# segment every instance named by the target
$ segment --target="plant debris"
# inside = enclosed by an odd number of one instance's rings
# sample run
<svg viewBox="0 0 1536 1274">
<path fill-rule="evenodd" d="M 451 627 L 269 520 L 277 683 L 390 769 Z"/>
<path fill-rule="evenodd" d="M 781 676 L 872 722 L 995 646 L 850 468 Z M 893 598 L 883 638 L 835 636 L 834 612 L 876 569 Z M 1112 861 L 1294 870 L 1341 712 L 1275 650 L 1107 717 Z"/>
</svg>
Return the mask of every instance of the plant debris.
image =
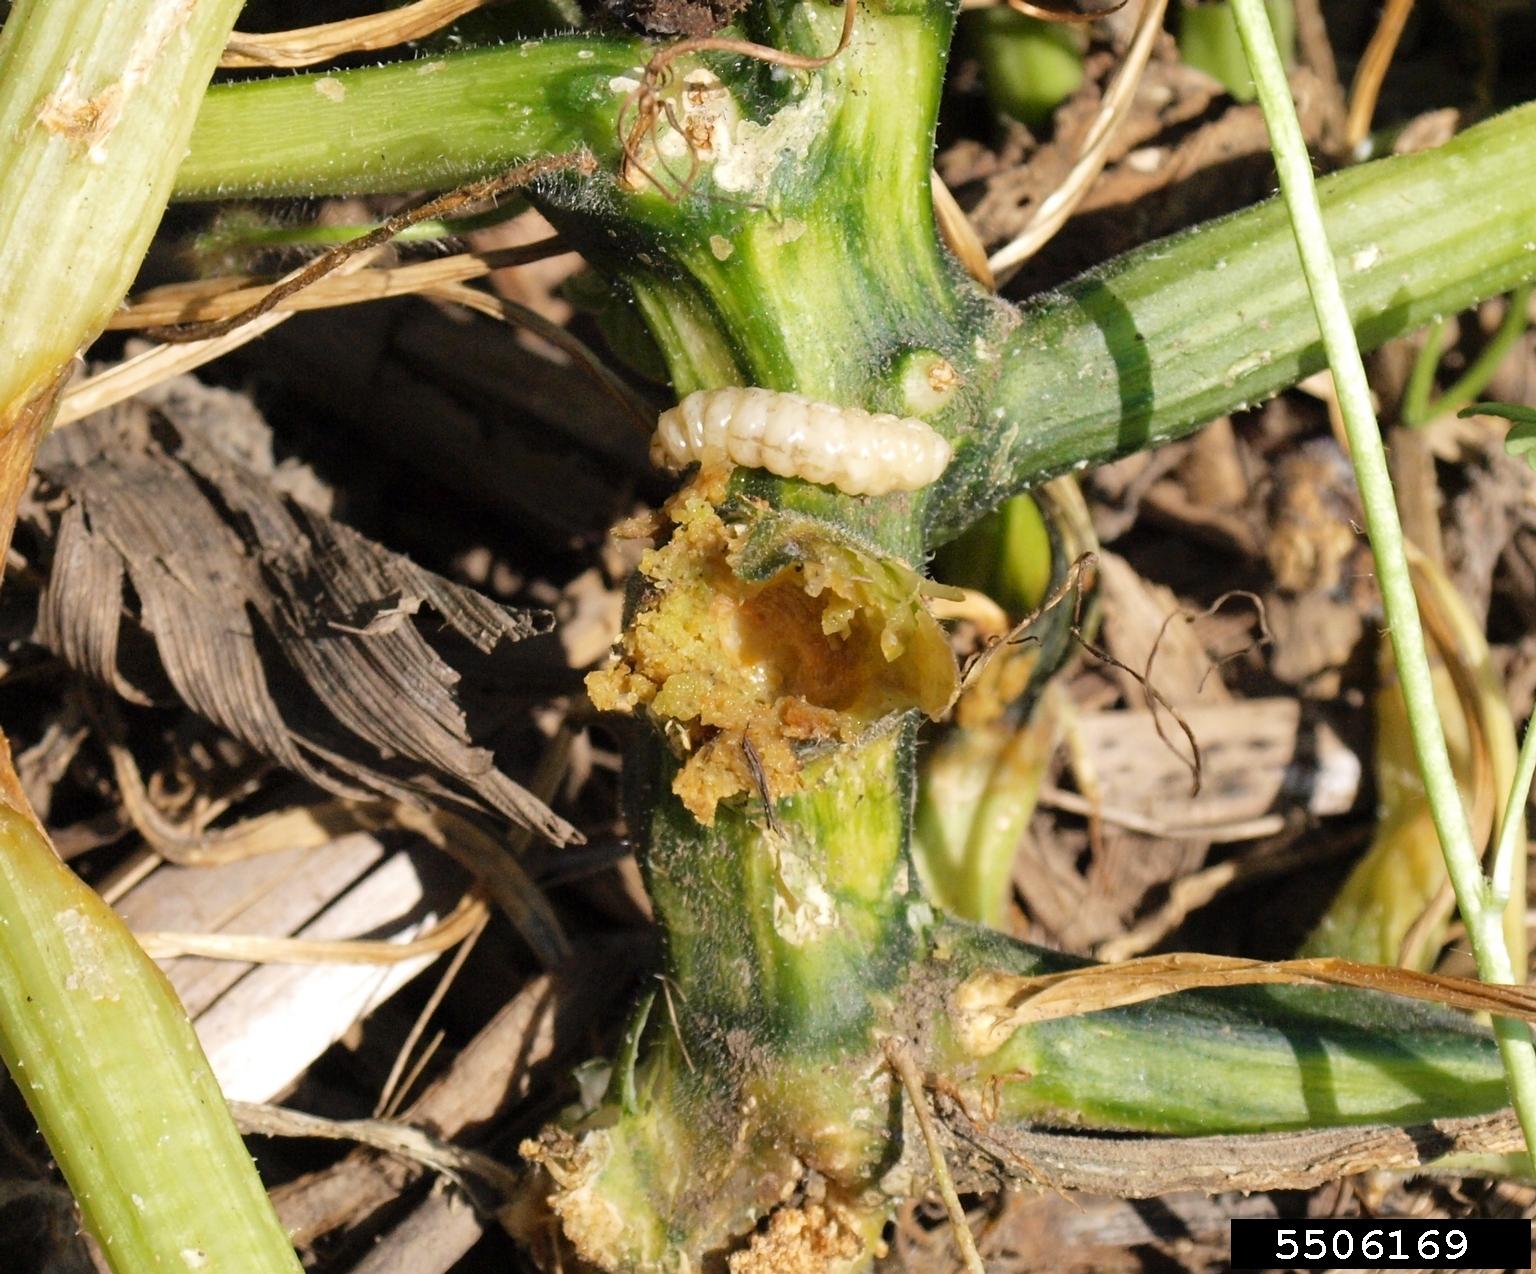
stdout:
<svg viewBox="0 0 1536 1274">
<path fill-rule="evenodd" d="M 422 569 L 281 490 L 250 464 L 252 437 L 211 438 L 174 394 L 157 409 L 131 403 L 50 435 L 42 449 L 27 514 L 46 556 L 47 582 L 39 608 L 38 639 L 67 662 L 133 702 L 150 703 L 166 691 L 267 757 L 336 795 L 453 803 L 490 810 L 562 844 L 581 838 L 574 828 L 501 770 L 491 750 L 474 742 L 459 688 L 466 668 L 494 661 L 506 647 L 552 628 L 548 612 L 511 610 Z M 425 622 L 428 607 L 440 624 Z"/>
</svg>

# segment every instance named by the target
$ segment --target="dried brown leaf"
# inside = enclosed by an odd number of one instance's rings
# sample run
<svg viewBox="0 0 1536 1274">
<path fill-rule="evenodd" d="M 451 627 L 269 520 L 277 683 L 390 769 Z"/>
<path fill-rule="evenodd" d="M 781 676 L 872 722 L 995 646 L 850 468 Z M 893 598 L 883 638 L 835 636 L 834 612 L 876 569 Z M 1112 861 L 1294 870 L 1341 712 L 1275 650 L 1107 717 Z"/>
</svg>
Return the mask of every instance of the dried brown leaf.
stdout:
<svg viewBox="0 0 1536 1274">
<path fill-rule="evenodd" d="M 458 685 L 465 673 L 491 670 L 510 644 L 550 628 L 550 615 L 510 610 L 415 565 L 279 491 L 266 477 L 215 443 L 168 399 L 175 420 L 133 403 L 50 436 L 40 454 L 31 515 L 52 555 L 39 614 L 39 638 L 69 663 L 138 703 L 173 695 L 256 750 L 339 796 L 362 798 L 384 795 L 416 804 L 450 802 L 491 810 L 561 843 L 580 836 L 498 767 L 491 752 L 474 741 Z M 403 622 L 374 623 L 390 610 Z"/>
<path fill-rule="evenodd" d="M 1536 990 L 1522 986 L 1506 986 L 1330 957 L 1276 961 L 1268 961 L 1194 953 L 1170 953 L 1032 977 L 989 972 L 974 974 L 956 991 L 955 1008 L 961 1032 L 971 1052 L 983 1055 L 996 1049 L 1021 1027 L 1054 1019 L 1102 1011 L 1194 989 L 1279 984 L 1362 989 L 1436 1003 L 1465 1010 L 1536 1020 Z"/>
</svg>

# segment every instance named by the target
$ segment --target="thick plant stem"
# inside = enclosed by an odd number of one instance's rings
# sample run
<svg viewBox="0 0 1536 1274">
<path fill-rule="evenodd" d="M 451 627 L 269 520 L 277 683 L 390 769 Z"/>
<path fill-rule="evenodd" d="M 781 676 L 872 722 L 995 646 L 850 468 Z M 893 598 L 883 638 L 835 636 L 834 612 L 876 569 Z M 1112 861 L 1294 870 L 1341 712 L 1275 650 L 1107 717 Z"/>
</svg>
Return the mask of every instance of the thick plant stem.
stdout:
<svg viewBox="0 0 1536 1274">
<path fill-rule="evenodd" d="M 206 94 L 176 185 L 177 197 L 272 196 L 330 191 L 400 191 L 458 184 L 533 157 L 585 146 L 604 156 L 617 150 L 616 109 L 636 82 L 650 49 L 633 39 L 581 36 L 532 41 L 430 59 L 348 71 L 281 77 L 216 86 Z"/>
<path fill-rule="evenodd" d="M 1457 785 L 1436 707 L 1434 687 L 1384 448 L 1371 403 L 1368 383 L 1312 178 L 1311 165 L 1262 0 L 1233 0 L 1235 13 L 1270 133 L 1281 186 L 1339 396 L 1416 754 L 1447 867 L 1482 979 L 1496 984 L 1513 982 L 1513 968 L 1502 925 L 1504 899 L 1484 876 Z M 1498 1018 L 1495 1028 L 1512 1098 L 1529 1146 L 1536 1146 L 1536 1052 L 1525 1024 Z"/>
<path fill-rule="evenodd" d="M 1186 435 L 1210 419 L 1274 393 L 1326 364 L 1283 205 L 1271 201 L 1130 253 L 1024 305 L 1021 322 L 971 381 L 988 402 L 945 480 L 917 498 L 930 545 L 949 539 L 978 515 L 1049 477 Z M 175 197 L 404 191 L 484 175 L 517 159 L 584 144 L 606 165 L 617 161 L 617 116 L 646 46 L 591 37 L 570 37 L 334 76 L 296 76 L 217 88 L 209 95 L 176 186 Z M 930 213 L 915 183 L 905 182 L 901 204 L 870 209 L 868 232 L 843 237 L 840 258 L 809 238 L 848 201 L 837 182 L 858 179 L 823 160 L 828 148 L 817 145 L 775 195 L 778 215 L 753 216 L 733 190 L 683 217 L 650 194 L 627 200 L 623 216 L 602 203 L 571 211 L 585 223 L 567 229 L 601 265 L 620 275 L 667 355 L 678 393 L 740 380 L 892 409 L 858 382 L 862 359 L 848 341 L 868 343 L 888 314 L 860 315 L 842 331 L 823 329 L 859 291 L 837 294 L 835 283 L 897 251 L 914 251 L 930 277 L 932 246 L 915 242 Z M 1362 343 L 1373 346 L 1536 276 L 1536 170 L 1524 160 L 1536 144 L 1536 104 L 1472 128 L 1438 150 L 1361 165 L 1322 181 L 1320 191 L 1333 240 L 1348 263 L 1346 297 Z M 858 138 L 874 153 L 900 157 L 903 168 L 928 154 L 893 140 L 904 106 L 858 109 L 847 102 L 841 148 Z M 736 299 L 747 273 L 800 271 L 799 288 L 766 314 Z M 686 248 L 688 279 L 637 265 L 639 251 L 660 260 Z M 897 55 L 872 45 L 862 75 L 887 77 Z M 402 112 L 399 135 L 384 150 L 381 129 Z M 934 295 L 929 277 L 903 303 Z M 827 189 L 807 200 L 801 192 L 819 176 Z M 721 323 L 744 327 L 735 339 L 722 337 Z M 697 238 L 688 243 L 676 234 L 684 220 Z M 755 93 L 743 85 L 742 105 L 755 105 Z"/>
<path fill-rule="evenodd" d="M 57 0 L 17 0 L 0 36 L 0 219 L 0 411 L 7 415 L 36 395 L 99 329 L 127 291 L 163 210 L 201 98 L 241 0 L 124 0 L 106 6 Z"/>
<path fill-rule="evenodd" d="M 1323 348 L 1284 206 L 1274 200 L 1128 253 L 1024 305 L 1024 322 L 1002 353 L 1001 373 L 991 393 L 997 433 L 980 441 L 991 462 L 970 472 L 957 464 L 930 514 L 936 538 L 952 534 L 973 507 L 995 505 L 1007 494 L 1063 471 L 1099 463 L 1182 436 L 1224 412 L 1260 401 L 1326 365 Z M 1361 347 L 1371 347 L 1536 277 L 1536 166 L 1527 161 L 1536 143 L 1536 105 L 1526 105 L 1473 128 L 1437 150 L 1360 165 L 1317 183 L 1325 221 L 1344 274 L 1344 295 Z"/>
<path fill-rule="evenodd" d="M 1145 1004 L 1010 1028 L 1007 1011 L 1015 993 L 1009 974 L 1034 976 L 1087 963 L 1009 940 L 994 932 L 952 922 L 939 925 L 926 975 L 944 982 L 949 1010 L 934 1040 L 930 1069 L 953 1076 L 967 1100 L 985 1101 L 999 1121 L 1178 1134 L 1252 1134 L 1382 1121 L 1406 1123 L 1492 1111 L 1502 1104 L 1504 1084 L 1498 1057 L 1486 1034 L 1465 1016 L 1354 993 L 1284 987 L 1191 992 Z"/>
<path fill-rule="evenodd" d="M 780 802 L 771 825 L 747 811 L 720 809 L 710 830 L 660 790 L 636 792 L 639 802 L 654 805 L 644 866 L 667 942 L 662 987 L 646 1016 L 641 1060 L 615 1077 L 618 1093 L 631 1093 L 620 1119 L 602 1113 L 582 1129 L 581 1147 L 558 1135 L 529 1150 L 560 1183 L 552 1201 L 580 1255 L 605 1269 L 685 1270 L 784 1197 L 785 1186 L 812 1172 L 851 1206 L 889 1164 L 892 1091 L 874 1035 L 886 1010 L 899 997 L 933 911 L 916 891 L 906 860 L 905 821 L 910 802 L 912 731 L 907 723 L 835 757 L 813 791 Z"/>
<path fill-rule="evenodd" d="M 128 1274 L 149 1270 L 296 1272 L 300 1267 L 236 1129 L 196 1036 L 173 990 L 111 909 L 60 861 L 25 809 L 5 751 L 0 762 L 0 929 L 5 973 L 0 979 L 0 1053 L 25 1098 L 112 1269 Z"/>
</svg>

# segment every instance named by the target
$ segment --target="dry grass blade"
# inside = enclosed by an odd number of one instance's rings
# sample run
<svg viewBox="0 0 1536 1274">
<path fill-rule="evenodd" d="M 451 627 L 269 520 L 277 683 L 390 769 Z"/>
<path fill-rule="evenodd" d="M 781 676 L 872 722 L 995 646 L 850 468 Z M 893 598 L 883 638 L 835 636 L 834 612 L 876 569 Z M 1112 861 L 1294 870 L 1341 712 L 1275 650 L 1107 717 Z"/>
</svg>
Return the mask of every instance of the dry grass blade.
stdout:
<svg viewBox="0 0 1536 1274">
<path fill-rule="evenodd" d="M 408 1076 L 406 1070 L 428 1025 L 446 997 L 478 943 L 489 917 L 488 911 L 478 925 L 466 934 L 422 1009 L 418 1014 L 397 1054 L 374 1107 L 374 1118 L 386 1118 L 394 1115 L 444 1037 L 440 1030 L 417 1059 Z"/>
<path fill-rule="evenodd" d="M 1456 698 L 1468 725 L 1472 777 L 1468 813 L 1479 848 L 1491 847 L 1499 838 L 1504 799 L 1516 781 L 1515 724 L 1500 676 L 1494 668 L 1483 629 L 1442 567 L 1411 543 L 1405 545 L 1421 618 L 1433 650 L 1442 661 L 1454 685 Z M 1525 892 L 1522 870 L 1511 898 L 1512 911 L 1517 915 Z M 1510 933 L 1517 952 L 1524 949 L 1516 929 Z M 1516 958 L 1516 974 L 1523 977 L 1524 961 Z"/>
<path fill-rule="evenodd" d="M 67 388 L 62 394 L 54 425 L 70 424 L 126 401 L 166 381 L 190 371 L 249 343 L 291 316 L 292 310 L 269 312 L 239 328 L 198 341 L 160 344 Z M 378 254 L 371 252 L 358 254 L 337 267 L 337 273 L 349 274 L 362 269 Z"/>
<path fill-rule="evenodd" d="M 305 290 L 285 297 L 273 306 L 273 312 L 284 313 L 343 306 L 419 293 L 437 286 L 484 277 L 497 270 L 531 263 L 571 251 L 560 239 L 553 237 L 530 244 L 483 253 L 469 252 L 392 267 L 378 267 L 353 274 L 332 273 Z M 267 296 L 276 281 L 256 283 L 246 276 L 163 286 L 130 301 L 114 314 L 107 326 L 112 330 L 129 330 L 193 321 L 223 320 L 244 312 Z"/>
<path fill-rule="evenodd" d="M 1368 135 L 1382 83 L 1390 65 L 1413 5 L 1413 0 L 1387 0 L 1375 31 L 1358 66 L 1351 88 L 1345 128 L 1345 142 L 1352 150 L 1360 146 Z"/>
<path fill-rule="evenodd" d="M 553 907 L 503 843 L 465 817 L 440 808 L 427 809 L 401 804 L 393 812 L 393 822 L 424 837 L 474 875 L 493 902 L 503 911 L 546 968 L 554 968 L 570 955 L 571 947 Z"/>
<path fill-rule="evenodd" d="M 484 924 L 489 910 L 478 890 L 467 893 L 454 910 L 426 932 L 405 941 L 358 939 L 325 940 L 245 934 L 214 933 L 140 932 L 134 936 L 150 955 L 158 959 L 188 956 L 253 963 L 389 965 L 444 951 L 459 943 Z"/>
<path fill-rule="evenodd" d="M 426 36 L 485 5 L 489 0 L 415 0 L 396 9 L 346 20 L 272 33 L 232 32 L 219 65 L 224 68 L 303 67 L 347 54 L 387 48 Z"/>
<path fill-rule="evenodd" d="M 390 217 L 365 234 L 334 247 L 282 278 L 253 303 L 226 318 L 147 329 L 149 335 L 168 343 L 199 342 L 221 337 L 266 315 L 291 296 L 307 288 L 364 253 L 381 247 L 405 230 L 421 222 L 446 217 L 509 192 L 529 186 L 541 178 L 560 171 L 594 172 L 596 162 L 590 154 L 568 154 L 543 157 L 454 189 Z"/>
<path fill-rule="evenodd" d="M 988 262 L 984 245 L 961 207 L 936 170 L 930 177 L 931 192 L 936 222 L 942 239 L 967 272 L 976 282 L 989 291 L 996 291 L 996 281 Z"/>
<path fill-rule="evenodd" d="M 231 1111 L 242 1132 L 268 1136 L 301 1137 L 352 1141 L 433 1169 L 466 1186 L 465 1177 L 475 1178 L 491 1185 L 501 1199 L 509 1197 L 518 1183 L 516 1172 L 487 1155 L 452 1144 L 409 1124 L 380 1119 L 336 1120 L 262 1103 L 230 1102 Z"/>
<path fill-rule="evenodd" d="M 291 316 L 291 312 L 274 312 L 217 338 L 182 344 L 160 344 L 74 385 L 63 394 L 55 425 L 69 424 L 128 400 L 160 383 L 193 370 L 256 339 Z"/>
<path fill-rule="evenodd" d="M 381 1090 L 374 1112 L 376 1117 L 392 1116 L 411 1087 L 415 1077 L 430 1055 L 431 1047 L 419 1058 L 412 1075 L 401 1085 L 401 1078 L 420 1038 L 473 949 L 483 929 L 483 925 L 468 934 L 407 1034 Z M 537 798 L 548 804 L 569 771 L 571 732 L 562 725 L 546 750 L 529 788 Z M 498 877 L 504 876 L 506 859 L 526 849 L 531 838 L 525 829 L 517 828 L 508 837 L 504 852 L 491 854 L 492 865 Z M 564 942 L 558 919 L 546 908 L 539 918 L 547 923 L 543 926 Z M 526 899 L 535 892 L 531 881 L 526 881 L 527 890 L 516 890 L 520 905 L 527 909 Z M 523 874 L 513 858 L 512 865 L 518 877 Z M 468 856 L 461 851 L 461 863 Z M 480 866 L 477 858 L 470 866 Z"/>
<path fill-rule="evenodd" d="M 919 1125 L 937 1187 L 947 1212 L 956 1244 L 968 1274 L 986 1274 L 985 1266 L 980 1256 L 964 1210 L 959 1199 L 941 1147 L 920 1074 L 909 1052 L 900 1040 L 887 1040 L 885 1050 L 888 1061 L 901 1082 Z"/>
<path fill-rule="evenodd" d="M 1170 953 L 1034 977 L 985 972 L 972 976 L 956 991 L 955 1004 L 963 1033 L 984 1052 L 990 1052 L 1021 1027 L 1060 1018 L 1098 1012 L 1190 990 L 1255 985 L 1291 985 L 1360 989 L 1436 1003 L 1473 1012 L 1536 1020 L 1536 990 L 1328 957 L 1278 961 L 1269 961 L 1194 953 Z"/>
<path fill-rule="evenodd" d="M 1100 112 L 1085 140 L 1082 153 L 1061 185 L 1044 200 L 1021 232 L 989 258 L 988 265 L 994 274 L 1004 279 L 1046 244 L 1067 221 L 1105 165 L 1116 129 L 1130 112 L 1140 80 L 1160 31 L 1168 0 L 1145 0 L 1126 57 L 1106 91 Z"/>
<path fill-rule="evenodd" d="M 376 824 L 378 820 L 365 818 L 354 801 L 331 801 L 312 806 L 298 805 L 263 813 L 226 827 L 201 829 L 173 824 L 149 798 L 136 767 L 132 768 L 131 754 L 119 744 L 108 744 L 123 806 L 136 830 L 159 857 L 181 866 L 210 866 L 237 862 L 266 854 L 302 848 L 317 848 L 342 834 Z"/>
</svg>

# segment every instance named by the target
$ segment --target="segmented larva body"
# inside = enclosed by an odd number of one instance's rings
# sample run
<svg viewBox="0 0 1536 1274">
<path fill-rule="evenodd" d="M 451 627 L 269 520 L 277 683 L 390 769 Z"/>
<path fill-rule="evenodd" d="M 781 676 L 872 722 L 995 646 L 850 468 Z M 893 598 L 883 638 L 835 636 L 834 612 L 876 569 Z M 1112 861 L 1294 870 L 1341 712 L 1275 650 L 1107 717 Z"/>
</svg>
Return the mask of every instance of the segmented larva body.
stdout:
<svg viewBox="0 0 1536 1274">
<path fill-rule="evenodd" d="M 679 469 L 691 463 L 727 462 L 834 487 L 850 495 L 877 495 L 918 489 L 938 479 L 951 459 L 951 445 L 922 420 L 816 402 L 799 394 L 755 388 L 730 387 L 696 392 L 660 416 L 651 447 L 651 460 L 660 467 Z"/>
</svg>

